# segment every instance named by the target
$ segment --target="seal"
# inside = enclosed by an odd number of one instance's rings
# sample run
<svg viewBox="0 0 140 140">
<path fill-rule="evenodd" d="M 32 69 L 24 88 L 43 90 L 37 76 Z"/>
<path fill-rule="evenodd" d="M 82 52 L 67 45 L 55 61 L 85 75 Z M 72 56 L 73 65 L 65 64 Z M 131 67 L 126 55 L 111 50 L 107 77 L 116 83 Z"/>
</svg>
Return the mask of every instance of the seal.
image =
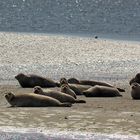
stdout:
<svg viewBox="0 0 140 140">
<path fill-rule="evenodd" d="M 68 84 L 68 83 L 67 79 L 63 77 L 63 78 L 60 79 L 60 85 L 67 84 Z"/>
<path fill-rule="evenodd" d="M 131 86 L 131 95 L 132 99 L 136 100 L 140 100 L 140 84 L 138 83 L 132 83 Z"/>
<path fill-rule="evenodd" d="M 70 95 L 76 99 L 77 99 L 77 97 L 74 91 L 71 89 L 70 88 L 68 84 L 62 84 L 61 87 L 61 92 L 65 93 L 69 95 Z"/>
<path fill-rule="evenodd" d="M 55 99 L 47 96 L 38 95 L 33 93 L 24 94 L 20 94 L 16 95 L 14 93 L 10 92 L 6 93 L 5 92 L 5 97 L 9 104 L 13 107 L 69 107 L 73 106 L 69 103 L 62 103 Z"/>
<path fill-rule="evenodd" d="M 36 86 L 47 87 L 55 87 L 60 85 L 56 82 L 48 78 L 45 78 L 41 76 L 33 74 L 30 74 L 26 75 L 22 73 L 20 73 L 14 77 L 16 78 L 14 79 L 17 79 L 19 83 L 21 86 L 21 87 L 26 88 L 32 87 L 32 88 Z"/>
<path fill-rule="evenodd" d="M 103 86 L 99 86 L 97 85 L 93 87 L 92 87 L 89 89 L 85 91 L 83 91 L 83 94 L 87 97 L 110 97 L 123 96 L 119 93 L 118 89 L 110 87 Z"/>
<path fill-rule="evenodd" d="M 76 84 L 69 84 L 69 86 L 76 94 L 77 95 L 83 95 L 83 91 L 84 91 L 92 87 L 93 86 L 88 85 L 84 85 Z"/>
<path fill-rule="evenodd" d="M 60 81 L 60 85 L 66 84 L 69 85 L 70 89 L 72 89 L 75 93 L 77 95 L 83 95 L 82 91 L 83 93 L 83 91 L 88 89 L 92 87 L 93 86 L 87 85 L 73 84 L 69 84 L 66 78 L 61 78 Z"/>
<path fill-rule="evenodd" d="M 75 84 L 88 85 L 94 86 L 97 85 L 111 87 L 115 87 L 113 85 L 103 82 L 96 81 L 84 80 L 79 80 L 75 78 L 70 78 L 69 80 L 68 78 L 68 83 Z M 117 87 L 117 89 L 121 92 L 125 92 L 125 90 Z"/>
<path fill-rule="evenodd" d="M 70 95 L 63 93 L 59 91 L 56 91 L 52 90 L 46 91 L 44 92 L 41 87 L 37 86 L 35 87 L 34 88 L 34 93 L 37 94 L 51 97 L 56 99 L 63 103 L 65 102 L 74 103 L 86 103 L 86 101 L 84 100 L 79 100 L 74 98 Z"/>
<path fill-rule="evenodd" d="M 140 85 L 140 73 L 137 73 L 134 78 L 132 78 L 129 82 L 130 85 L 134 83 L 139 83 Z"/>
</svg>

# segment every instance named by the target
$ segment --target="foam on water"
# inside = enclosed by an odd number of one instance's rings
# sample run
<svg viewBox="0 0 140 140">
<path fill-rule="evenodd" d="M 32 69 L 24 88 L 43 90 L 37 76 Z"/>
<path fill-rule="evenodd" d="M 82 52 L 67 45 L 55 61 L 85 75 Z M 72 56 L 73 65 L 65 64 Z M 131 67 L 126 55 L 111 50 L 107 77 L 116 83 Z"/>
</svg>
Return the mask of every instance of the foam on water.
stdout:
<svg viewBox="0 0 140 140">
<path fill-rule="evenodd" d="M 40 128 L 37 129 L 33 128 L 28 129 L 26 128 L 21 128 L 1 127 L 0 130 L 0 140 L 10 140 L 8 139 L 17 140 L 47 140 L 45 139 L 54 140 L 88 140 L 139 140 L 140 138 L 140 136 L 136 135 L 123 135 L 118 133 L 114 134 L 106 134 L 98 133 L 80 132 L 64 131 L 60 131 L 53 129 L 55 130 L 48 130 L 42 131 L 42 129 Z"/>
</svg>

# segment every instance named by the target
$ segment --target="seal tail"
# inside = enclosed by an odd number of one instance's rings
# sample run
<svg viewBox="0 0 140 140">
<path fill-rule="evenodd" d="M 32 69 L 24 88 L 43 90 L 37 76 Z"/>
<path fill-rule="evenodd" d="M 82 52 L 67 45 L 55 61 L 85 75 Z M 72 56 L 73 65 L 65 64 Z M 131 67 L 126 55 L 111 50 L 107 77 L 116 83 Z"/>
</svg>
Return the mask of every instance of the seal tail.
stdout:
<svg viewBox="0 0 140 140">
<path fill-rule="evenodd" d="M 120 92 L 125 92 L 125 89 L 117 88 Z"/>
<path fill-rule="evenodd" d="M 77 97 L 78 96 L 74 95 L 74 98 L 77 99 Z"/>
<path fill-rule="evenodd" d="M 87 91 L 83 91 L 83 95 L 86 97 L 89 97 L 90 93 L 89 95 Z"/>
<path fill-rule="evenodd" d="M 117 96 L 122 97 L 122 95 L 120 94 Z"/>
<path fill-rule="evenodd" d="M 70 103 L 62 103 L 61 102 L 60 107 L 71 107 L 73 105 Z"/>
<path fill-rule="evenodd" d="M 86 101 L 84 100 L 79 100 L 77 99 L 75 103 L 86 103 Z"/>
</svg>

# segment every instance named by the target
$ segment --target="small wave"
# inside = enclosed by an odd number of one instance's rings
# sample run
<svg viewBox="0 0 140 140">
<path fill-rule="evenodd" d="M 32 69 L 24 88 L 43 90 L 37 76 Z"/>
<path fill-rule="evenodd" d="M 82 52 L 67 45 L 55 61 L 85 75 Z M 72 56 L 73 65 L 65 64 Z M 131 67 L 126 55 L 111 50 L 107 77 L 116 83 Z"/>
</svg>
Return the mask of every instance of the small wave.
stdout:
<svg viewBox="0 0 140 140">
<path fill-rule="evenodd" d="M 9 128 L 0 128 L 0 140 L 34 140 L 139 140 L 140 138 L 140 136 L 136 135 L 128 135 L 114 134 L 107 134 L 97 133 L 79 132 L 66 131 L 50 130 L 45 130 L 44 132 L 40 129 L 33 129 L 35 128 L 30 129 L 24 128 L 25 129 Z"/>
</svg>

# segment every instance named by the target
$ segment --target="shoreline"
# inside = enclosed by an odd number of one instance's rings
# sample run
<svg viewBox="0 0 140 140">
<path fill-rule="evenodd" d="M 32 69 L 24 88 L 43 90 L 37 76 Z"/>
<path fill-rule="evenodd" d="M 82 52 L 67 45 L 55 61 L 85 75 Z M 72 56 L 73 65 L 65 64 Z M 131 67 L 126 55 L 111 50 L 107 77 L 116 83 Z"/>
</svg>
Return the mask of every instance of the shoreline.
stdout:
<svg viewBox="0 0 140 140">
<path fill-rule="evenodd" d="M 18 128 L 14 128 L 8 127 L 10 128 L 4 128 L 1 130 L 0 131 L 0 138 L 7 138 L 12 139 L 17 138 L 21 138 L 23 137 L 27 139 L 27 140 L 32 138 L 33 139 L 39 139 L 46 140 L 46 138 L 49 139 L 47 138 L 54 140 L 54 139 L 58 139 L 75 140 L 83 139 L 86 140 L 86 139 L 88 140 L 92 139 L 101 140 L 107 139 L 111 140 L 115 139 L 117 140 L 121 139 L 126 140 L 138 140 L 140 137 L 138 135 L 122 134 L 117 133 L 117 134 L 98 133 L 82 132 L 78 131 L 74 132 L 70 131 L 59 131 L 54 129 L 50 130 L 44 130 L 44 128 L 38 128 L 40 129 L 32 128 L 21 128 L 23 129 Z"/>
<path fill-rule="evenodd" d="M 94 34 L 88 33 L 49 33 L 45 32 L 47 33 L 43 32 L 18 32 L 4 31 L 0 31 L 0 33 L 8 34 L 12 34 L 27 35 L 43 36 L 53 36 L 51 37 L 55 36 L 57 37 L 76 38 L 89 38 L 94 39 L 96 35 L 97 36 L 98 36 L 97 40 L 103 40 L 112 41 L 127 42 L 139 44 L 140 42 L 139 38 L 139 34 L 129 34 L 131 35 L 125 34 L 109 34 L 93 33 Z"/>
</svg>

